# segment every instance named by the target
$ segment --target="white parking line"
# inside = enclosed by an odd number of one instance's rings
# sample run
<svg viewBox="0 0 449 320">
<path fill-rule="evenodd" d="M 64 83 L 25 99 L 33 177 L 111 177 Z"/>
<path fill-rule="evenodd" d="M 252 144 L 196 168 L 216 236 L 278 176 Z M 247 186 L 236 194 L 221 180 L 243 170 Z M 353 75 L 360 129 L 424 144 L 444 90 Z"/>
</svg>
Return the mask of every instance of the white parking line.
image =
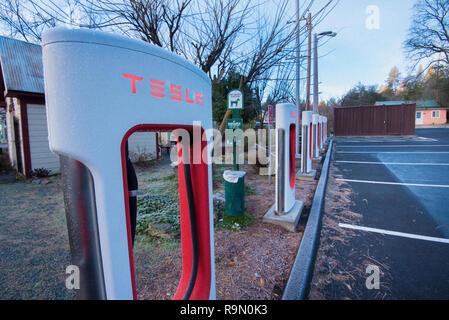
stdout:
<svg viewBox="0 0 449 320">
<path fill-rule="evenodd" d="M 449 239 L 443 238 L 433 237 L 414 234 L 387 230 L 360 226 L 341 223 L 339 223 L 339 227 L 343 228 L 363 231 L 383 234 L 401 237 L 413 239 L 423 240 L 427 241 L 438 242 L 442 243 L 449 244 Z"/>
<path fill-rule="evenodd" d="M 376 184 L 395 185 L 409 186 L 426 187 L 448 188 L 449 188 L 449 185 L 443 185 L 423 184 L 405 183 L 391 182 L 377 181 L 361 180 L 345 179 L 337 178 L 336 181 L 350 182 L 363 183 Z"/>
<path fill-rule="evenodd" d="M 341 142 L 354 143 L 364 142 L 365 143 L 376 143 L 383 142 L 381 143 L 388 142 L 438 142 L 438 140 L 437 139 L 421 137 L 417 137 L 413 138 L 407 138 L 397 139 L 391 138 L 379 139 L 371 138 L 361 139 L 357 139 L 349 140 L 341 139 Z"/>
<path fill-rule="evenodd" d="M 368 145 L 350 145 L 352 146 L 346 145 L 337 145 L 338 148 L 382 148 L 402 147 L 449 147 L 449 145 Z"/>
<path fill-rule="evenodd" d="M 359 164 L 368 164 L 387 165 L 407 165 L 426 166 L 449 166 L 449 163 L 410 163 L 390 162 L 378 162 L 358 161 L 335 161 L 336 163 L 340 163 Z"/>
<path fill-rule="evenodd" d="M 334 153 L 348 153 L 355 154 L 353 153 L 362 154 L 449 154 L 449 152 L 397 152 L 379 151 L 381 152 L 375 151 L 337 151 Z"/>
</svg>

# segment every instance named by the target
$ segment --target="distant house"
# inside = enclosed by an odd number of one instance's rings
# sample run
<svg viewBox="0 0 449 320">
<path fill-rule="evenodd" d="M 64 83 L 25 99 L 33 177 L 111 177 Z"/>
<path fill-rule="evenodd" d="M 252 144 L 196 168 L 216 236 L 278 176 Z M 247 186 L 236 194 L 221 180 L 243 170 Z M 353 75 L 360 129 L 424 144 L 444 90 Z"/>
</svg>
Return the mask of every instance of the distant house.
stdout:
<svg viewBox="0 0 449 320">
<path fill-rule="evenodd" d="M 415 125 L 423 125 L 444 124 L 448 122 L 448 112 L 449 107 L 443 107 L 438 104 L 435 100 L 419 100 L 417 101 L 379 101 L 374 104 L 379 105 L 395 105 L 416 103 L 416 112 Z"/>
<path fill-rule="evenodd" d="M 10 161 L 14 168 L 26 177 L 31 177 L 32 169 L 45 168 L 56 174 L 61 170 L 58 157 L 50 151 L 49 146 L 44 89 L 44 84 L 41 46 L 13 39 L 0 36 L 0 109 L 4 109 L 4 116 L 6 120 L 6 127 L 7 145 Z M 129 154 L 135 157 L 143 152 L 145 158 L 158 156 L 157 144 L 157 134 L 153 132 L 139 133 L 132 134 L 129 140 Z"/>
</svg>

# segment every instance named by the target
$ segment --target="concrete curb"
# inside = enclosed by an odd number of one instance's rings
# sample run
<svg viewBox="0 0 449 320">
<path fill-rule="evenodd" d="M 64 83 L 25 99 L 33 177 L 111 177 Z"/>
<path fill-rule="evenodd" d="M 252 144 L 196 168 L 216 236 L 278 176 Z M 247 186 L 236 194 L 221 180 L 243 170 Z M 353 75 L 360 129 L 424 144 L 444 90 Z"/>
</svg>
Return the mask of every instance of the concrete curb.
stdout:
<svg viewBox="0 0 449 320">
<path fill-rule="evenodd" d="M 302 300 L 306 298 L 309 290 L 310 281 L 313 273 L 315 258 L 319 242 L 319 235 L 321 228 L 321 215 L 323 208 L 324 201 L 329 171 L 332 149 L 333 145 L 333 141 L 331 140 L 322 169 L 321 174 L 315 193 L 311 209 L 304 233 L 285 289 L 281 300 Z"/>
</svg>

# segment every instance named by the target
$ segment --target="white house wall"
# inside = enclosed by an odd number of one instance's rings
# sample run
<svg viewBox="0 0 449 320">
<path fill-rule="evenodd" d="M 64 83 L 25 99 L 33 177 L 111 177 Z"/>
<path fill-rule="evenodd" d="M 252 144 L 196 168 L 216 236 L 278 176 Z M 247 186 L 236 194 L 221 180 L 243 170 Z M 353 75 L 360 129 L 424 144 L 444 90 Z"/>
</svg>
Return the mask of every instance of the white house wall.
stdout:
<svg viewBox="0 0 449 320">
<path fill-rule="evenodd" d="M 131 161 L 136 162 L 134 161 L 142 160 L 146 161 L 147 160 L 154 159 L 157 157 L 156 134 L 155 132 L 135 132 L 129 137 L 128 142 L 129 154 Z"/>
<path fill-rule="evenodd" d="M 60 166 L 58 157 L 50 151 L 49 146 L 47 122 L 45 105 L 27 104 L 29 139 L 30 145 L 31 167 L 32 170 L 39 168 L 44 168 L 52 171 L 51 173 L 60 173 Z"/>
</svg>

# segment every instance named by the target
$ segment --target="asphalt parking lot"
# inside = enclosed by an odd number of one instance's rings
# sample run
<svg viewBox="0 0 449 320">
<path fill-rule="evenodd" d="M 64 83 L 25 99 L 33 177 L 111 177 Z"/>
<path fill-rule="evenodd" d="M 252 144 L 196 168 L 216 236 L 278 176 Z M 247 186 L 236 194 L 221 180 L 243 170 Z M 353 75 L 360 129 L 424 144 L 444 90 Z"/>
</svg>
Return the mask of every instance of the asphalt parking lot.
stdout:
<svg viewBox="0 0 449 320">
<path fill-rule="evenodd" d="M 349 194 L 350 202 L 346 208 L 352 215 L 340 215 L 341 207 L 326 205 L 323 215 L 323 224 L 311 292 L 321 286 L 317 282 L 323 282 L 321 295 L 311 297 L 346 299 L 449 299 L 449 129 L 416 129 L 416 137 L 366 138 L 335 138 L 329 181 Z M 373 274 L 372 269 L 366 269 L 368 261 L 380 270 L 380 285 L 375 288 L 367 286 L 367 278 Z M 344 281 L 344 286 L 338 283 L 337 278 L 323 277 L 332 262 L 339 267 L 329 269 L 333 272 L 338 271 Z M 338 203 L 341 196 L 336 192 L 327 192 L 326 202 Z M 333 227 L 327 221 L 326 217 L 336 221 Z M 337 242 L 340 233 L 343 240 Z M 316 275 L 322 272 L 321 279 Z M 353 272 L 356 268 L 360 272 Z"/>
</svg>

